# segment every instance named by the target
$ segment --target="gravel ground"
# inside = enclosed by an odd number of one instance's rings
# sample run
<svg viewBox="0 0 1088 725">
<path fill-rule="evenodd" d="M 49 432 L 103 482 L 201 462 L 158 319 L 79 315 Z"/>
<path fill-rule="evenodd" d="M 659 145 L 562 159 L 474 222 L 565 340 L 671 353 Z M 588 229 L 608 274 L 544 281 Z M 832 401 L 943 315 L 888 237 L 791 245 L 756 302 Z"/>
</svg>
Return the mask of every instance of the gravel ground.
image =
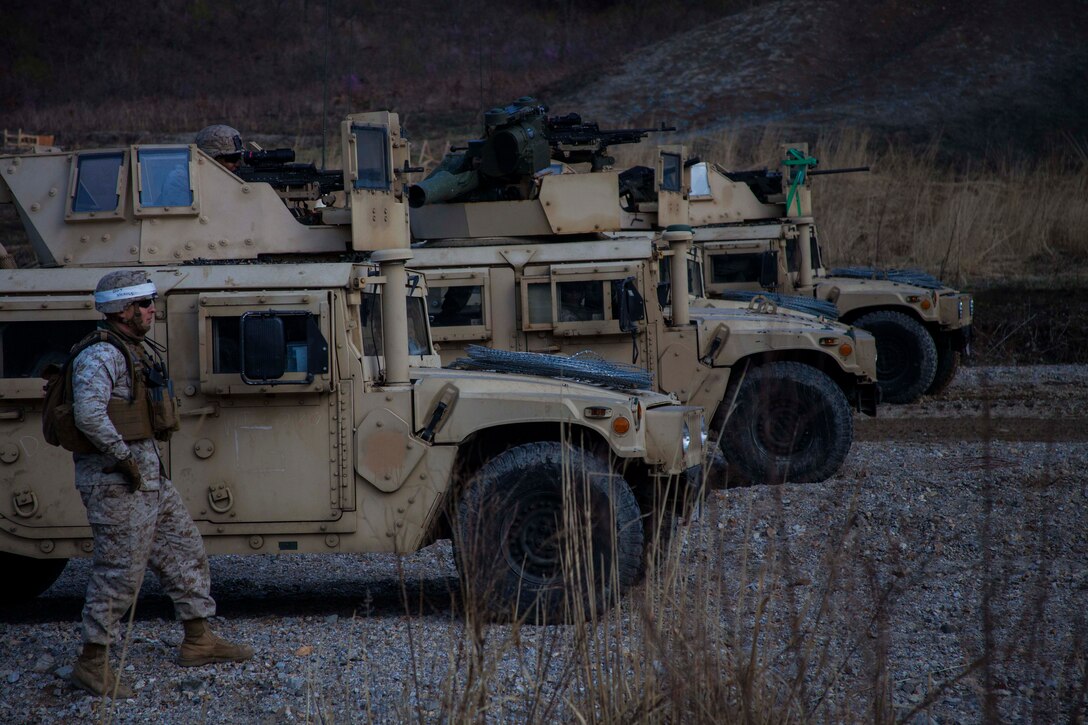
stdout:
<svg viewBox="0 0 1088 725">
<path fill-rule="evenodd" d="M 743 673 L 750 673 L 749 702 L 782 718 L 862 723 L 890 717 L 914 722 L 1063 721 L 1085 716 L 1085 653 L 1088 640 L 1088 438 L 1088 366 L 965 369 L 945 395 L 858 421 L 859 438 L 841 474 L 822 484 L 716 490 L 682 538 L 679 607 L 662 606 L 651 585 L 640 585 L 599 627 L 550 627 L 466 626 L 447 542 L 405 558 L 381 555 L 212 557 L 217 632 L 252 643 L 258 654 L 250 663 L 183 669 L 172 663 L 182 633 L 156 583 L 146 582 L 125 656 L 124 677 L 139 692 L 135 699 L 112 704 L 74 690 L 63 680 L 79 647 L 79 612 L 89 566 L 73 560 L 53 588 L 31 605 L 0 613 L 0 722 L 379 722 L 463 720 L 480 711 L 473 695 L 486 691 L 486 721 L 571 721 L 592 706 L 591 680 L 609 679 L 617 701 L 595 703 L 599 721 L 632 721 L 646 716 L 649 689 L 711 705 L 699 719 L 730 721 Z"/>
</svg>

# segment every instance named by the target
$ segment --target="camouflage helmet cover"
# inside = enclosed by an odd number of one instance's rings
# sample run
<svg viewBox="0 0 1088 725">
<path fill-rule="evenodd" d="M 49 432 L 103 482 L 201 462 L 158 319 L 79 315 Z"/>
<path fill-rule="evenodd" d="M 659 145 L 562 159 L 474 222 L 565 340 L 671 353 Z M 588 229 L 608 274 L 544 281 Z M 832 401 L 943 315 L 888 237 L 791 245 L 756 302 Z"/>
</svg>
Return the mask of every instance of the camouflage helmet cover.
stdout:
<svg viewBox="0 0 1088 725">
<path fill-rule="evenodd" d="M 108 273 L 99 280 L 94 293 L 95 307 L 98 311 L 104 314 L 112 314 L 121 312 L 131 303 L 146 299 L 153 299 L 158 295 L 154 283 L 150 281 L 146 272 L 142 270 L 120 270 Z"/>
<path fill-rule="evenodd" d="M 224 124 L 217 124 L 206 127 L 198 132 L 195 140 L 198 148 L 214 158 L 226 155 L 241 153 L 243 149 L 240 133 L 232 127 Z"/>
</svg>

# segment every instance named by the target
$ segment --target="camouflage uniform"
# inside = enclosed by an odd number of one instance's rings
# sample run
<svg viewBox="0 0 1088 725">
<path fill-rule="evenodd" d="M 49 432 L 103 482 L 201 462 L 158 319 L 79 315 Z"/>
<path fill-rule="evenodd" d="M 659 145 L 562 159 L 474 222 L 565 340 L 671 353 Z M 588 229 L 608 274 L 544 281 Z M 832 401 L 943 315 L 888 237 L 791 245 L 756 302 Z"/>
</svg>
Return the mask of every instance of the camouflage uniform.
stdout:
<svg viewBox="0 0 1088 725">
<path fill-rule="evenodd" d="M 150 565 L 174 603 L 178 620 L 202 619 L 215 615 L 215 604 L 210 595 L 210 574 L 202 539 L 173 484 L 163 474 L 155 439 L 124 442 L 105 411 L 110 396 L 128 399 L 132 392 L 125 356 L 110 343 L 97 343 L 80 352 L 73 365 L 73 392 L 76 424 L 103 453 L 74 454 L 76 486 L 83 500 L 94 537 L 94 562 L 83 611 L 84 642 L 111 645 L 120 616 L 136 599 L 146 568 Z M 132 493 L 123 474 L 102 471 L 132 453 L 145 482 L 141 490 Z"/>
</svg>

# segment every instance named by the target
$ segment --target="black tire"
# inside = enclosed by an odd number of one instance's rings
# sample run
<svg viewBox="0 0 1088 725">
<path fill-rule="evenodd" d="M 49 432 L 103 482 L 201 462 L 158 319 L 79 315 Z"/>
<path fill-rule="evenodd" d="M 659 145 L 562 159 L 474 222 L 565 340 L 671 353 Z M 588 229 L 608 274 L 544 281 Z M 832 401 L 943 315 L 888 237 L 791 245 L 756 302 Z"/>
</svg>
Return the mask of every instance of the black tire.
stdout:
<svg viewBox="0 0 1088 725">
<path fill-rule="evenodd" d="M 937 352 L 937 363 L 934 378 L 926 392 L 927 395 L 938 395 L 943 392 L 953 380 L 960 366 L 962 359 L 960 351 L 955 349 L 951 335 L 945 334 L 938 334 L 935 340 L 935 344 Z"/>
<path fill-rule="evenodd" d="M 882 395 L 882 402 L 895 404 L 912 403 L 922 396 L 933 382 L 937 367 L 937 349 L 933 338 L 921 323 L 906 314 L 890 310 L 879 310 L 862 316 L 851 323 L 875 335 L 877 347 L 877 376 Z"/>
<path fill-rule="evenodd" d="M 38 559 L 0 551 L 0 568 L 5 582 L 0 594 L 0 604 L 15 604 L 33 599 L 43 593 L 59 578 L 67 563 L 68 559 Z"/>
<path fill-rule="evenodd" d="M 721 447 L 731 472 L 736 471 L 747 483 L 820 482 L 835 474 L 841 466 L 852 444 L 853 432 L 852 411 L 845 395 L 835 382 L 823 372 L 807 364 L 785 361 L 771 363 L 748 369 L 737 387 L 730 390 L 719 411 L 723 432 Z M 723 409 L 735 400 L 735 405 L 730 415 Z"/>
<path fill-rule="evenodd" d="M 456 559 L 463 586 L 466 607 L 474 607 L 489 618 L 544 623 L 567 622 L 602 610 L 637 580 L 642 566 L 643 528 L 638 504 L 627 482 L 593 454 L 556 442 L 536 442 L 513 447 L 489 460 L 471 478 L 459 504 L 454 534 Z"/>
</svg>

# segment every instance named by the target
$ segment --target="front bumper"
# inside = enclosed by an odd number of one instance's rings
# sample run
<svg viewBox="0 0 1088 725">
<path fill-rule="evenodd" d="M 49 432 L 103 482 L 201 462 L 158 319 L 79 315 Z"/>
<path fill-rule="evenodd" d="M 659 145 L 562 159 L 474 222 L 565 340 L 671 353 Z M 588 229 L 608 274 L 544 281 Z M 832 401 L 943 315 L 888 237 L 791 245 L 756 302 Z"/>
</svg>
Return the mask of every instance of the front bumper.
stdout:
<svg viewBox="0 0 1088 725">
<path fill-rule="evenodd" d="M 645 414 L 646 459 L 649 464 L 657 466 L 660 473 L 669 476 L 682 474 L 693 467 L 701 465 L 705 457 L 706 445 L 705 435 L 706 427 L 702 408 L 694 406 L 667 405 L 648 409 Z"/>
</svg>

